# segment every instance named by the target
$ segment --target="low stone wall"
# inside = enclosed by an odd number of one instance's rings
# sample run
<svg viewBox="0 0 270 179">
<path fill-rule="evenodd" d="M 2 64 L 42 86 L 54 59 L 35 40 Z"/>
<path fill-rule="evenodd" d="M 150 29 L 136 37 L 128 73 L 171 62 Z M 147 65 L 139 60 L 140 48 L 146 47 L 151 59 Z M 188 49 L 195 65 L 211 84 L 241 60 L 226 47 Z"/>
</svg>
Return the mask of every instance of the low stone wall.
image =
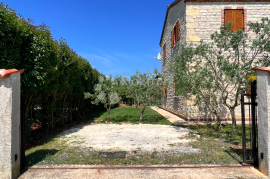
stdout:
<svg viewBox="0 0 270 179">
<path fill-rule="evenodd" d="M 214 114 L 213 114 L 209 111 L 205 105 L 195 106 L 193 102 L 182 97 L 175 96 L 173 101 L 173 105 L 168 104 L 166 103 L 167 99 L 168 98 L 163 98 L 163 109 L 174 113 L 178 115 L 182 118 L 187 121 L 215 121 L 217 120 Z M 222 106 L 222 110 L 221 119 L 223 121 L 232 121 L 231 116 L 229 111 L 226 106 Z M 237 122 L 242 120 L 241 113 L 241 105 L 237 106 L 235 110 Z M 245 110 L 249 111 L 248 106 L 246 106 Z M 246 120 L 248 120 L 249 116 L 246 116 Z"/>
</svg>

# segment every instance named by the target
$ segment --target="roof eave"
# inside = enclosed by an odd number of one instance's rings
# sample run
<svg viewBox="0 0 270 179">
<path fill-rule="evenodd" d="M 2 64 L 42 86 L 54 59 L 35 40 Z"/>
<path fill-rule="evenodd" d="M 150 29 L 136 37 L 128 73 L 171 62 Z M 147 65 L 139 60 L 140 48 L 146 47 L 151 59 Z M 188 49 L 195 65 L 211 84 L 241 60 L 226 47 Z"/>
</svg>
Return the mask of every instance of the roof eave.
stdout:
<svg viewBox="0 0 270 179">
<path fill-rule="evenodd" d="M 169 9 L 171 8 L 179 2 L 182 0 L 175 0 L 174 2 L 167 7 L 166 15 L 164 23 L 162 32 L 160 42 L 159 46 L 160 45 L 161 46 L 162 39 L 164 34 L 164 30 L 166 25 L 167 17 L 168 17 Z"/>
</svg>

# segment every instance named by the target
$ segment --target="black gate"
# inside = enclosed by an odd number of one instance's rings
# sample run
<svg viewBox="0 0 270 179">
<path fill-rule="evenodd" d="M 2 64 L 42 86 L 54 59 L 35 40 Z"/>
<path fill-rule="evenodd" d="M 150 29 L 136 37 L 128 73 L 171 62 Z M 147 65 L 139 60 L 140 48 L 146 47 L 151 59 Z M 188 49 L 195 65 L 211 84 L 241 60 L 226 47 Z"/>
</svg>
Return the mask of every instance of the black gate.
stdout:
<svg viewBox="0 0 270 179">
<path fill-rule="evenodd" d="M 20 157 L 21 157 L 20 160 L 21 164 L 20 162 L 20 172 L 22 173 L 25 167 L 25 150 L 26 142 L 26 138 L 25 131 L 26 133 L 25 124 L 25 110 L 26 112 L 25 105 L 25 100 L 26 96 L 22 94 L 21 95 L 21 122 L 20 120 L 21 126 L 21 138 L 20 146 L 21 150 Z"/>
<path fill-rule="evenodd" d="M 257 116 L 257 81 L 252 81 L 254 82 L 250 82 L 250 91 L 247 92 L 241 95 L 241 104 L 242 124 L 242 136 L 243 156 L 243 163 L 245 164 L 249 164 L 258 165 L 258 142 L 257 138 L 258 131 L 257 124 L 258 120 Z"/>
</svg>

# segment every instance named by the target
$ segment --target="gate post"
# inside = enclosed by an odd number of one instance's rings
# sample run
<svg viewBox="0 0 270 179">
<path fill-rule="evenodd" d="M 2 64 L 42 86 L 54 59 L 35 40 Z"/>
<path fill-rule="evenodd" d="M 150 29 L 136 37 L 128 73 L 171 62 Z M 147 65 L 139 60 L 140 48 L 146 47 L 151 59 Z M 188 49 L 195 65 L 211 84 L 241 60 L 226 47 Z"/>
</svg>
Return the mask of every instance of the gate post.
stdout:
<svg viewBox="0 0 270 179">
<path fill-rule="evenodd" d="M 259 170 L 263 173 L 268 176 L 270 176 L 270 67 L 262 67 L 259 69 L 254 69 L 252 70 L 257 71 L 257 85 L 258 107 L 258 150 L 259 166 Z"/>
<path fill-rule="evenodd" d="M 20 84 L 20 75 L 24 70 L 19 71 L 14 69 L 15 70 L 8 70 L 0 69 L 0 129 L 0 178 L 11 179 L 17 178 L 20 174 L 20 95 L 21 91 Z"/>
</svg>

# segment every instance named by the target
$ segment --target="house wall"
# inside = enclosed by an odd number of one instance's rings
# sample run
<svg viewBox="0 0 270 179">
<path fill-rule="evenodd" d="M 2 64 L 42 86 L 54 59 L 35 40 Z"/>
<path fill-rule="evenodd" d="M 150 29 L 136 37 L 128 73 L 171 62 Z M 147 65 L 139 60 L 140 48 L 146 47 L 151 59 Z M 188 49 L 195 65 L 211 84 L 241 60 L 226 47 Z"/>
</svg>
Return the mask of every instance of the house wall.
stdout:
<svg viewBox="0 0 270 179">
<path fill-rule="evenodd" d="M 224 22 L 224 9 L 244 9 L 245 17 L 245 23 L 250 21 L 253 22 L 259 21 L 263 17 L 270 17 L 270 2 L 187 2 L 181 1 L 170 9 L 168 16 L 164 34 L 161 45 L 161 49 L 166 41 L 167 47 L 167 56 L 162 62 L 162 72 L 170 81 L 173 84 L 173 79 L 168 69 L 174 57 L 178 51 L 177 47 L 172 49 L 171 44 L 171 31 L 178 18 L 181 17 L 181 39 L 180 43 L 187 42 L 198 42 L 202 40 L 209 42 L 211 41 L 210 36 L 213 32 L 218 31 Z M 189 120 L 215 120 L 215 116 L 208 111 L 205 105 L 195 106 L 193 99 L 187 100 L 182 97 L 174 96 L 174 89 L 172 85 L 168 90 L 167 98 L 164 99 L 163 107 L 171 111 L 180 115 Z M 230 114 L 226 107 L 223 106 L 221 116 L 222 120 L 230 120 L 231 118 Z M 239 106 L 235 109 L 236 117 L 239 121 L 241 118 L 241 107 Z"/>
<path fill-rule="evenodd" d="M 172 86 L 167 89 L 167 97 L 163 99 L 163 107 L 169 110 L 173 111 L 177 111 L 180 115 L 185 115 L 186 111 L 186 104 L 185 106 L 186 101 L 181 97 L 174 97 L 173 78 L 172 74 L 169 71 L 169 70 L 172 60 L 177 53 L 178 51 L 179 53 L 177 46 L 173 48 L 172 49 L 171 42 L 171 34 L 172 30 L 176 24 L 177 21 L 180 20 L 180 43 L 184 43 L 186 38 L 186 25 L 185 27 L 186 21 L 186 4 L 183 2 L 185 1 L 181 1 L 175 5 L 169 9 L 169 10 L 162 40 L 160 46 L 161 44 L 161 49 L 162 49 L 164 44 L 166 43 L 166 55 L 165 59 L 162 59 L 161 64 L 161 70 L 164 75 L 165 75 L 165 79 L 169 81 L 171 85 Z M 163 51 L 161 50 L 161 55 L 163 58 Z"/>
<path fill-rule="evenodd" d="M 198 42 L 202 40 L 206 42 L 211 42 L 210 36 L 214 31 L 219 31 L 221 26 L 224 22 L 224 9 L 244 9 L 244 17 L 245 31 L 247 31 L 247 27 L 246 22 L 254 22 L 259 21 L 263 17 L 270 17 L 270 2 L 186 2 L 186 15 L 187 13 L 186 19 L 187 25 L 186 23 L 187 42 Z M 191 113 L 187 118 L 194 119 L 210 119 L 215 117 L 208 113 L 206 108 L 200 107 L 191 106 Z M 226 107 L 222 107 L 222 114 L 221 119 L 231 119 L 230 114 Z M 235 110 L 237 119 L 241 119 L 241 108 L 239 105 Z M 249 36 L 253 37 L 253 34 L 249 32 Z"/>
<path fill-rule="evenodd" d="M 187 26 L 187 42 L 197 42 L 201 40 L 201 39 L 205 41 L 210 41 L 210 36 L 214 31 L 218 31 L 222 24 L 222 19 L 224 19 L 224 9 L 244 9 L 245 17 L 247 22 L 251 21 L 252 22 L 260 21 L 261 17 L 270 17 L 270 2 L 186 2 L 186 10 L 187 18 L 186 16 Z"/>
</svg>

